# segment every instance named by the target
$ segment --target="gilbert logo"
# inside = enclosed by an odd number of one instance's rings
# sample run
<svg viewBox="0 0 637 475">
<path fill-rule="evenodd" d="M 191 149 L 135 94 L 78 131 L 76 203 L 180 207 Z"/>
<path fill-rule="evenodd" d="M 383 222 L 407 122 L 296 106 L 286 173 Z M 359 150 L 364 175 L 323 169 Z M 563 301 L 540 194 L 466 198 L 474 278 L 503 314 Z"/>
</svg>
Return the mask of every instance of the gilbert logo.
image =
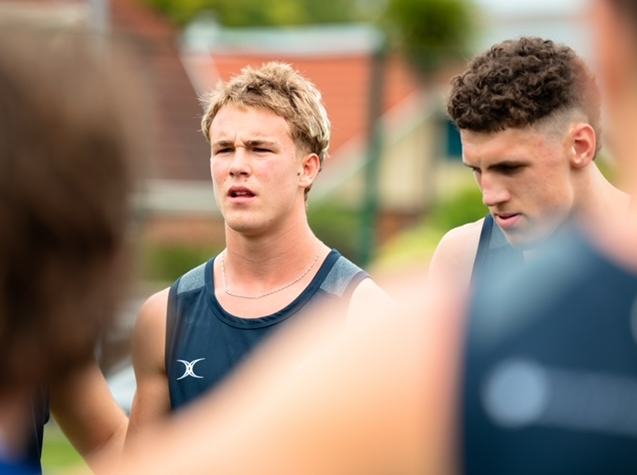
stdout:
<svg viewBox="0 0 637 475">
<path fill-rule="evenodd" d="M 185 368 L 185 373 L 180 377 L 176 379 L 179 380 L 183 379 L 189 376 L 195 378 L 203 379 L 203 376 L 198 376 L 200 375 L 195 374 L 194 369 L 195 364 L 206 359 L 204 358 L 200 358 L 189 362 L 188 361 L 179 359 L 178 361 L 184 364 Z"/>
</svg>

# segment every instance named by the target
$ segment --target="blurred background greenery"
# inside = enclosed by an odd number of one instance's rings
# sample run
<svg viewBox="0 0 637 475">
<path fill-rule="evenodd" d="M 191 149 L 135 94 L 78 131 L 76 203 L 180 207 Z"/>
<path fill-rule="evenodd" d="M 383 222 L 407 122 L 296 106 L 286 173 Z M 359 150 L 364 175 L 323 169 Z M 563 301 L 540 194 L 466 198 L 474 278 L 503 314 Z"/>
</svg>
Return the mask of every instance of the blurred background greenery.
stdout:
<svg viewBox="0 0 637 475">
<path fill-rule="evenodd" d="M 49 475 L 54 474 L 70 467 L 86 468 L 86 465 L 80 456 L 67 439 L 52 419 L 45 425 L 44 438 L 44 443 L 42 455 L 42 466 L 44 474 Z"/>
</svg>

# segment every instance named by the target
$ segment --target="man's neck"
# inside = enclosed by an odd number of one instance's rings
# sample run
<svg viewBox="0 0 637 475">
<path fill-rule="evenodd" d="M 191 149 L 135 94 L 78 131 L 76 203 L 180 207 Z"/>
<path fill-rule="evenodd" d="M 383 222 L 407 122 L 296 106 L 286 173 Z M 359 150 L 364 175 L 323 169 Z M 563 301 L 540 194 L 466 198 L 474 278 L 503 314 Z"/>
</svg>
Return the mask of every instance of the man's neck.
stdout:
<svg viewBox="0 0 637 475">
<path fill-rule="evenodd" d="M 576 191 L 576 200 L 574 208 L 574 212 L 577 219 L 582 221 L 586 226 L 599 227 L 609 220 L 622 220 L 626 218 L 628 211 L 630 200 L 630 195 L 621 190 L 608 181 L 596 165 L 592 163 L 583 182 Z"/>
<path fill-rule="evenodd" d="M 268 238 L 248 239 L 238 236 L 228 240 L 227 247 L 219 258 L 215 260 L 215 295 L 224 309 L 234 315 L 249 318 L 268 315 L 283 308 L 297 297 L 309 283 L 318 271 L 329 250 L 311 231 L 308 226 L 307 230 L 293 233 L 293 240 L 281 235 L 276 239 Z"/>
<path fill-rule="evenodd" d="M 243 266 L 248 271 L 257 269 L 259 273 L 266 272 L 271 267 L 277 268 L 287 259 L 297 262 L 304 259 L 314 249 L 318 250 L 319 241 L 310 228 L 307 220 L 294 226 L 265 234 L 257 235 L 246 235 L 226 228 L 226 259 L 239 270 Z"/>
</svg>

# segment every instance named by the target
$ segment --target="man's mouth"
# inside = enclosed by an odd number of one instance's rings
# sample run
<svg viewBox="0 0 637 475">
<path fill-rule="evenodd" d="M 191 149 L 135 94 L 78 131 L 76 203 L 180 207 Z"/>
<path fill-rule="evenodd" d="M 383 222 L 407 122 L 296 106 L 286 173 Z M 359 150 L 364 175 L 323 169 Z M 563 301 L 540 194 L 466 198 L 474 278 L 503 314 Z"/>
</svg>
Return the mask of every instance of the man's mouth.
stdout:
<svg viewBox="0 0 637 475">
<path fill-rule="evenodd" d="M 228 195 L 232 198 L 254 197 L 255 195 L 251 190 L 243 188 L 231 188 L 228 193 Z"/>
<path fill-rule="evenodd" d="M 503 229 L 509 228 L 517 224 L 520 220 L 522 216 L 520 213 L 494 213 L 494 218 L 498 225 Z"/>
</svg>

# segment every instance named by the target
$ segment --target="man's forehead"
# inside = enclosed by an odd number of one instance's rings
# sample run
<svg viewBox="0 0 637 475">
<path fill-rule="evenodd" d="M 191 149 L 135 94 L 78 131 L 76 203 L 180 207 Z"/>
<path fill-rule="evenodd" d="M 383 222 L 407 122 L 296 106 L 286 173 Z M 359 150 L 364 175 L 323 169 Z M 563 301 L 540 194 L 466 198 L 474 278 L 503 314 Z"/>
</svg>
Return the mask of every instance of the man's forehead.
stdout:
<svg viewBox="0 0 637 475">
<path fill-rule="evenodd" d="M 493 160 L 497 161 L 518 159 L 546 146 L 547 142 L 546 137 L 542 134 L 532 129 L 506 129 L 502 131 L 487 133 L 468 131 L 461 131 L 461 140 L 463 152 L 463 162 L 471 162 L 475 160 Z"/>
<path fill-rule="evenodd" d="M 257 138 L 273 140 L 283 133 L 291 137 L 289 125 L 285 118 L 266 108 L 251 107 L 226 105 L 221 108 L 212 120 L 210 127 L 210 136 L 222 137 L 227 136 L 235 136 L 238 134 L 249 135 L 252 140 Z"/>
<path fill-rule="evenodd" d="M 264 107 L 241 104 L 226 104 L 219 108 L 213 120 L 213 121 L 219 117 L 232 113 L 236 113 L 248 116 L 268 116 L 273 119 L 282 121 L 287 124 L 288 122 L 283 116 L 276 111 L 268 107 Z"/>
</svg>

